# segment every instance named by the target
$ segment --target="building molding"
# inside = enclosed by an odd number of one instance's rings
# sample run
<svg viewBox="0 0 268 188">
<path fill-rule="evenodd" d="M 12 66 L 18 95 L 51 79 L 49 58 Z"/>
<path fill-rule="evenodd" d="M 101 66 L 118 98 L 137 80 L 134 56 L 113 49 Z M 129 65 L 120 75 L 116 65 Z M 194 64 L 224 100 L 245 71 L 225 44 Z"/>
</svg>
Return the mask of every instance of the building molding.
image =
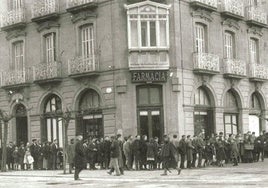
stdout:
<svg viewBox="0 0 268 188">
<path fill-rule="evenodd" d="M 37 29 L 38 32 L 42 32 L 43 30 L 50 29 L 54 27 L 58 27 L 56 28 L 60 27 L 60 24 L 56 21 L 48 21 L 46 22 L 45 22 L 39 25 L 39 27 Z"/>
<path fill-rule="evenodd" d="M 192 16 L 195 17 L 200 18 L 206 21 L 207 22 L 212 22 L 213 20 L 213 16 L 212 18 L 211 13 L 203 9 L 197 9 L 192 12 Z"/>
<path fill-rule="evenodd" d="M 74 23 L 75 23 L 82 20 L 87 20 L 89 18 L 95 18 L 97 17 L 97 13 L 93 11 L 83 11 L 85 12 L 81 12 L 77 14 L 72 15 L 71 17 L 71 21 Z"/>
<path fill-rule="evenodd" d="M 261 28 L 253 27 L 251 27 L 247 29 L 248 34 L 250 34 L 258 37 L 258 38 L 263 36 L 263 33 Z"/>
<path fill-rule="evenodd" d="M 26 31 L 22 30 L 13 30 L 15 31 L 8 32 L 6 38 L 8 41 L 12 39 L 14 39 L 20 37 L 25 37 L 27 35 Z"/>
<path fill-rule="evenodd" d="M 225 19 L 223 22 L 222 20 L 222 25 L 228 28 L 228 29 L 232 29 L 239 30 L 240 28 L 240 26 L 237 21 L 236 21 L 232 19 L 229 18 Z"/>
</svg>

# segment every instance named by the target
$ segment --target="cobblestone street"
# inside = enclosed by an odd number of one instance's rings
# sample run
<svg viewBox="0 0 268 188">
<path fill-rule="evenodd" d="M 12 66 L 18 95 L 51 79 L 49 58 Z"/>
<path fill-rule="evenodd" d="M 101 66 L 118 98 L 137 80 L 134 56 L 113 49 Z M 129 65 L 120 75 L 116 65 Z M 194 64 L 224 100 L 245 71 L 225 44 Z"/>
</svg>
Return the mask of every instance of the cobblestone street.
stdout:
<svg viewBox="0 0 268 188">
<path fill-rule="evenodd" d="M 0 174 L 1 180 L 0 187 L 33 187 L 109 187 L 121 187 L 125 188 L 129 187 L 142 188 L 160 188 L 167 187 L 171 188 L 176 187 L 196 187 L 200 188 L 204 187 L 226 187 L 230 188 L 235 187 L 235 188 L 244 187 L 268 187 L 268 163 L 267 160 L 263 163 L 262 162 L 251 164 L 242 164 L 238 167 L 233 167 L 229 165 L 223 168 L 213 167 L 203 168 L 201 169 L 183 170 L 180 176 L 177 176 L 174 169 L 170 175 L 165 177 L 159 176 L 163 171 L 126 171 L 124 176 L 117 177 L 115 176 L 110 176 L 103 170 L 92 171 L 84 170 L 81 174 L 81 181 L 73 181 L 73 175 L 63 175 L 61 171 L 28 171 L 8 172 Z"/>
</svg>

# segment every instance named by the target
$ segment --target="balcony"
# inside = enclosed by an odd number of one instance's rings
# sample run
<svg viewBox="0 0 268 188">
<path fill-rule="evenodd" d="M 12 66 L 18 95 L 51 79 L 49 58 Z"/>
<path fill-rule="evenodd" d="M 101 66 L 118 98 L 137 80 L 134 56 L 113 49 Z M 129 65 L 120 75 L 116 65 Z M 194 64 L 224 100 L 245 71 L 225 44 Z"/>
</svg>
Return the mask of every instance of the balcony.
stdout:
<svg viewBox="0 0 268 188">
<path fill-rule="evenodd" d="M 9 31 L 10 30 L 22 28 L 26 27 L 25 10 L 22 8 L 16 10 L 12 10 L 6 13 L 1 15 L 1 30 L 5 31 Z"/>
<path fill-rule="evenodd" d="M 245 72 L 247 71 L 246 67 L 246 63 L 244 61 L 235 59 L 224 59 L 224 76 L 230 78 L 236 78 L 240 79 L 244 77 L 246 77 L 247 73 Z"/>
<path fill-rule="evenodd" d="M 263 10 L 262 12 L 261 8 L 255 7 L 247 7 L 246 11 L 247 17 L 247 21 L 248 25 L 262 27 L 266 27 L 267 25 L 267 15 Z"/>
<path fill-rule="evenodd" d="M 39 22 L 54 19 L 58 17 L 59 15 L 59 10 L 57 0 L 35 0 L 32 9 L 32 21 L 35 22 Z"/>
<path fill-rule="evenodd" d="M 132 70 L 168 70 L 170 66 L 169 61 L 169 57 L 168 52 L 131 52 L 129 55 L 129 69 Z"/>
<path fill-rule="evenodd" d="M 32 75 L 31 71 L 32 70 L 28 69 L 23 71 L 19 71 L 11 70 L 6 72 L 2 72 L 1 87 L 5 89 L 9 89 L 16 88 L 25 87 L 29 85 L 31 81 Z"/>
<path fill-rule="evenodd" d="M 194 8 L 201 8 L 205 9 L 209 11 L 216 11 L 217 9 L 218 4 L 218 0 L 191 0 L 190 5 Z"/>
<path fill-rule="evenodd" d="M 267 80 L 268 80 L 268 67 L 264 66 L 266 65 L 260 64 L 258 64 L 254 63 L 256 64 L 251 64 L 249 68 L 250 75 L 249 79 L 252 81 L 257 82 L 263 82 Z"/>
<path fill-rule="evenodd" d="M 72 13 L 77 13 L 84 10 L 89 9 L 94 9 L 98 6 L 98 2 L 97 1 L 99 0 L 67 0 L 67 7 L 66 11 Z"/>
<path fill-rule="evenodd" d="M 57 62 L 52 62 L 54 63 L 44 64 L 39 64 L 39 65 L 34 67 L 33 72 L 33 77 L 34 83 L 40 84 L 53 83 L 60 82 L 62 79 L 62 68 L 61 63 Z"/>
<path fill-rule="evenodd" d="M 221 3 L 222 7 L 221 8 L 221 12 L 222 16 L 227 17 L 228 17 L 240 20 L 243 19 L 244 15 L 244 5 L 242 0 L 222 0 Z"/>
<path fill-rule="evenodd" d="M 68 61 L 68 73 L 70 77 L 75 78 L 87 77 L 90 76 L 99 75 L 99 65 L 97 61 L 97 59 L 94 54 L 94 56 L 86 58 L 82 57 L 76 57 Z"/>
<path fill-rule="evenodd" d="M 200 74 L 209 74 L 214 75 L 212 74 L 217 74 L 220 72 L 219 63 L 219 56 L 213 54 L 203 53 L 194 53 L 193 58 L 194 56 L 194 72 Z"/>
</svg>

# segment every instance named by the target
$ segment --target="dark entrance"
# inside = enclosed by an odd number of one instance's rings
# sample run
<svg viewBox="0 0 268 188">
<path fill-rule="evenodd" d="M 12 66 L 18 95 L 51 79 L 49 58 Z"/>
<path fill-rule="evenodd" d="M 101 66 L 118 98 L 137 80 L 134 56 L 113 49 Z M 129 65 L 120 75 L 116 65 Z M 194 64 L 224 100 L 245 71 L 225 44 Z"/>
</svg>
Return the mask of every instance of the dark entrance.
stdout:
<svg viewBox="0 0 268 188">
<path fill-rule="evenodd" d="M 76 132 L 83 135 L 84 139 L 90 138 L 99 138 L 104 137 L 103 117 L 100 102 L 100 98 L 98 94 L 95 90 L 89 89 L 82 96 L 79 102 L 79 113 L 77 119 L 78 120 Z"/>
<path fill-rule="evenodd" d="M 194 118 L 194 133 L 195 135 L 199 135 L 201 132 L 207 138 L 211 137 L 214 132 L 213 115 L 213 111 L 211 107 L 211 102 L 209 98 L 207 93 L 204 88 L 201 87 L 200 86 L 195 94 L 194 103 L 195 101 Z"/>
<path fill-rule="evenodd" d="M 26 110 L 25 106 L 21 104 L 19 104 L 15 107 L 16 111 L 15 110 L 16 118 L 16 143 L 19 144 L 22 142 L 25 144 L 28 142 L 28 124 Z"/>
<path fill-rule="evenodd" d="M 141 135 L 147 135 L 148 138 L 152 138 L 157 137 L 161 140 L 163 136 L 164 130 L 163 116 L 162 97 L 162 87 L 157 85 L 150 85 L 146 86 L 141 86 L 137 87 L 137 91 L 138 117 L 138 134 Z"/>
</svg>

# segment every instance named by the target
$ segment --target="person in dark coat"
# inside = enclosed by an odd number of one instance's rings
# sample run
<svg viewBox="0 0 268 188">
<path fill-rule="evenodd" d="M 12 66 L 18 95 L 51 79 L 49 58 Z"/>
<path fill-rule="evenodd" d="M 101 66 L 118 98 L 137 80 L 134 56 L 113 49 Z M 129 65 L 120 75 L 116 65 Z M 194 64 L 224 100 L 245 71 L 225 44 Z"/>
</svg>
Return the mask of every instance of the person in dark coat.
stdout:
<svg viewBox="0 0 268 188">
<path fill-rule="evenodd" d="M 24 143 L 22 142 L 18 150 L 19 159 L 19 163 L 22 171 L 23 170 L 25 169 L 24 166 L 24 160 L 25 150 Z"/>
<path fill-rule="evenodd" d="M 37 143 L 37 139 L 33 139 L 32 141 L 32 145 L 30 147 L 30 151 L 32 156 L 34 160 L 33 165 L 33 169 L 36 170 L 38 169 L 38 163 L 39 151 L 39 147 Z"/>
<path fill-rule="evenodd" d="M 230 134 L 228 140 L 229 145 L 230 143 L 231 158 L 234 164 L 232 165 L 234 166 L 238 166 L 238 159 L 239 153 L 237 143 L 233 135 L 234 134 Z"/>
<path fill-rule="evenodd" d="M 147 169 L 147 159 L 146 155 L 147 151 L 147 136 L 145 135 L 143 135 L 141 140 L 140 143 L 140 170 Z"/>
<path fill-rule="evenodd" d="M 164 173 L 160 175 L 165 176 L 167 175 L 167 171 L 169 171 L 170 162 L 175 158 L 177 162 L 178 158 L 178 155 L 176 149 L 172 143 L 170 141 L 168 136 L 166 135 L 164 135 L 164 139 L 163 137 L 164 142 L 161 149 L 160 156 L 162 160 L 163 170 L 164 168 Z M 181 171 L 181 169 L 179 168 L 177 168 L 178 174 L 179 175 Z"/>
<path fill-rule="evenodd" d="M 79 174 L 85 167 L 86 160 L 86 156 L 85 153 L 82 138 L 83 140 L 83 136 L 79 135 L 78 137 L 77 135 L 77 141 L 75 145 L 75 149 L 74 164 L 75 167 L 74 180 L 80 180 L 79 178 Z"/>
<path fill-rule="evenodd" d="M 88 149 L 88 158 L 90 166 L 90 170 L 96 170 L 95 164 L 96 162 L 98 147 L 96 143 L 96 139 L 95 138 L 93 139 L 89 142 Z"/>
<path fill-rule="evenodd" d="M 146 152 L 147 159 L 149 166 L 149 170 L 153 170 L 155 161 L 157 157 L 157 154 L 158 150 L 157 146 L 156 146 L 153 138 L 151 138 L 149 142 L 147 144 L 147 154 Z"/>
<path fill-rule="evenodd" d="M 98 147 L 97 152 L 98 158 L 97 156 L 98 160 L 97 160 L 100 166 L 100 169 L 104 169 L 105 164 L 104 155 L 105 151 L 104 150 L 104 142 L 103 138 L 100 138 L 98 145 L 97 143 Z"/>
<path fill-rule="evenodd" d="M 224 160 L 226 159 L 225 151 L 224 146 L 225 146 L 225 142 L 223 137 L 223 133 L 221 132 L 220 132 L 216 142 L 216 150 L 217 158 L 216 156 L 218 163 L 219 167 L 223 167 Z"/>
<path fill-rule="evenodd" d="M 187 148 L 187 168 L 191 168 L 192 167 L 193 153 L 194 145 L 193 147 L 191 136 L 189 135 L 188 134 L 186 142 Z"/>
<path fill-rule="evenodd" d="M 69 173 L 72 174 L 72 169 L 74 168 L 74 164 L 75 148 L 75 144 L 74 139 L 71 139 L 70 142 L 69 146 L 68 144 L 67 152 L 69 167 Z"/>
<path fill-rule="evenodd" d="M 141 145 L 140 137 L 138 134 L 132 144 L 132 149 L 134 157 L 135 170 L 140 170 L 141 156 L 140 151 L 142 150 L 140 149 Z"/>
<path fill-rule="evenodd" d="M 10 142 L 7 147 L 6 150 L 7 154 L 6 152 L 7 159 L 6 157 L 6 162 L 9 170 L 14 170 L 14 160 L 13 155 L 12 155 L 14 150 L 13 145 L 13 144 L 14 143 Z"/>
<path fill-rule="evenodd" d="M 51 152 L 52 164 L 52 168 L 53 170 L 57 169 L 57 159 L 58 155 L 57 157 L 58 151 L 58 142 L 56 138 L 51 145 Z"/>
<path fill-rule="evenodd" d="M 121 174 L 120 172 L 118 159 L 120 154 L 120 148 L 119 143 L 115 136 L 111 136 L 111 143 L 110 152 L 111 150 L 110 158 L 111 156 L 110 163 L 110 171 L 107 173 L 111 175 L 114 171 L 116 172 L 116 176 L 120 176 Z"/>
<path fill-rule="evenodd" d="M 48 142 L 45 142 L 43 148 L 42 147 L 43 159 L 43 167 L 45 170 L 49 169 L 49 164 L 50 150 L 50 146 Z"/>
<path fill-rule="evenodd" d="M 104 168 L 107 169 L 109 168 L 110 158 L 110 148 L 111 144 L 110 140 L 108 136 L 106 136 L 104 140 L 103 148 L 104 150 Z"/>
<path fill-rule="evenodd" d="M 184 134 L 179 142 L 179 152 L 181 157 L 181 161 L 180 168 L 183 169 L 186 167 L 184 165 L 186 156 L 187 148 L 186 137 Z"/>
</svg>

